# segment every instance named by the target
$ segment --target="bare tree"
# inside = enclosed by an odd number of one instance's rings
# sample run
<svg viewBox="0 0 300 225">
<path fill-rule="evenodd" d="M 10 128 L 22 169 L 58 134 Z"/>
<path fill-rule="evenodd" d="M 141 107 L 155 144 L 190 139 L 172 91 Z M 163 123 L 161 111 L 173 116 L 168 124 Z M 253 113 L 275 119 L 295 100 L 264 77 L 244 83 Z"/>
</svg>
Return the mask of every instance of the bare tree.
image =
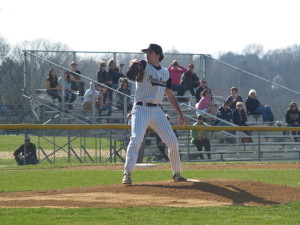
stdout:
<svg viewBox="0 0 300 225">
<path fill-rule="evenodd" d="M 0 84 L 1 94 L 0 103 L 3 104 L 21 104 L 21 100 L 22 80 L 22 76 L 23 68 L 21 64 L 15 61 L 8 57 L 3 60 L 3 61 L 0 68 Z"/>
<path fill-rule="evenodd" d="M 45 52 L 35 53 L 41 57 L 60 65 L 69 65 L 71 58 L 71 53 L 62 53 L 62 51 L 68 51 L 69 47 L 65 45 L 58 42 L 49 41 L 49 40 L 40 39 L 33 41 L 25 41 L 18 45 L 14 47 L 8 57 L 9 50 L 8 45 L 0 37 L 0 49 L 5 50 L 5 58 L 3 58 L 2 63 L 0 69 L 0 80 L 1 94 L 1 102 L 8 104 L 22 104 L 22 90 L 24 81 L 23 72 L 24 55 L 22 50 L 26 49 L 33 50 L 45 50 Z M 34 70 L 36 74 L 47 74 L 50 68 L 54 66 L 42 60 L 36 60 L 34 64 Z M 37 83 L 46 82 L 37 78 L 42 76 L 37 76 L 34 81 Z"/>
<path fill-rule="evenodd" d="M 246 56 L 247 54 L 256 55 L 258 57 L 262 57 L 264 53 L 264 49 L 262 45 L 261 44 L 253 43 L 255 44 L 250 44 L 245 47 L 243 51 L 243 52 Z"/>
<path fill-rule="evenodd" d="M 10 46 L 4 38 L 0 35 L 0 64 L 4 58 L 8 56 L 6 55 L 8 55 L 10 50 Z"/>
</svg>

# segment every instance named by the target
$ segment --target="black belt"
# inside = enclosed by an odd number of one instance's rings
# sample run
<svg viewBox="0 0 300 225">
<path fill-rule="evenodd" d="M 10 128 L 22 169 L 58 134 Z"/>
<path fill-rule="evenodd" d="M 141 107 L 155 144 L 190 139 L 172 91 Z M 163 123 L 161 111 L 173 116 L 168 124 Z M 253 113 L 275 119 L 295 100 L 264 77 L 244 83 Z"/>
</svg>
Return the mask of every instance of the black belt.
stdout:
<svg viewBox="0 0 300 225">
<path fill-rule="evenodd" d="M 150 107 L 154 107 L 161 106 L 160 104 L 146 103 L 141 102 L 137 102 L 136 105 L 142 105 Z"/>
</svg>

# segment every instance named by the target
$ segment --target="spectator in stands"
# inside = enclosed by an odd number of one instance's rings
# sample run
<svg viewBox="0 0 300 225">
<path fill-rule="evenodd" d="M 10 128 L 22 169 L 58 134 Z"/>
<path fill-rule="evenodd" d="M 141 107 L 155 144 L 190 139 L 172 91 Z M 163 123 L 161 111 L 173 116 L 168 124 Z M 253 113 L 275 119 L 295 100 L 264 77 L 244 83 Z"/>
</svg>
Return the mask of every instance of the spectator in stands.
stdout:
<svg viewBox="0 0 300 225">
<path fill-rule="evenodd" d="M 69 103 L 67 102 L 71 103 L 66 105 L 69 109 L 73 109 L 72 103 L 75 101 L 77 96 L 76 95 L 73 91 L 72 93 L 71 84 L 72 80 L 75 79 L 72 74 L 71 75 L 68 71 L 64 71 L 64 80 L 60 79 L 60 85 L 64 87 L 65 97 L 65 103 Z"/>
<path fill-rule="evenodd" d="M 103 95 L 100 95 L 99 91 L 95 89 L 97 89 L 97 85 L 95 85 L 91 82 L 90 83 L 90 89 L 89 89 L 85 92 L 82 104 L 83 104 L 83 109 L 86 110 L 91 110 L 93 105 L 93 95 L 95 99 L 94 108 L 95 106 L 97 110 L 102 109 L 103 105 Z M 93 87 L 92 85 L 94 85 L 94 87 Z M 94 90 L 92 89 L 94 88 Z"/>
<path fill-rule="evenodd" d="M 82 73 L 77 69 L 77 63 L 76 61 L 72 61 L 71 64 L 71 74 L 72 74 L 74 79 L 71 80 L 71 89 L 79 92 L 78 94 L 79 96 L 83 96 L 85 92 L 84 85 L 84 81 L 79 80 L 81 79 L 80 75 L 78 75 Z"/>
<path fill-rule="evenodd" d="M 192 142 L 197 148 L 197 150 L 201 152 L 203 146 L 205 147 L 205 151 L 210 151 L 211 147 L 209 138 L 211 134 L 210 130 L 191 130 Z M 202 115 L 198 115 L 197 120 L 197 122 L 192 125 L 194 126 L 206 126 L 204 123 L 204 118 Z M 202 153 L 200 153 L 200 159 L 204 159 L 204 157 Z M 210 153 L 207 154 L 209 160 L 210 159 L 211 159 Z"/>
<path fill-rule="evenodd" d="M 105 69 L 106 65 L 104 61 L 100 61 L 100 67 L 98 71 L 97 72 L 97 81 L 100 83 L 107 85 L 108 87 L 112 87 L 112 83 L 113 83 L 112 79 L 110 75 Z M 112 90 L 108 90 L 109 96 L 110 101 L 112 101 Z"/>
<path fill-rule="evenodd" d="M 228 105 L 231 110 L 237 109 L 236 108 L 236 103 L 239 102 L 243 102 L 243 101 L 242 97 L 238 95 L 238 88 L 236 87 L 231 87 L 230 92 L 231 90 L 231 95 L 227 97 L 226 101 L 228 102 Z"/>
<path fill-rule="evenodd" d="M 18 164 L 19 165 L 38 164 L 39 162 L 37 158 L 36 152 L 36 148 L 35 144 L 31 143 L 30 139 L 29 137 L 25 137 L 24 144 L 23 144 L 16 150 L 13 152 L 15 159 Z"/>
<path fill-rule="evenodd" d="M 246 126 L 247 118 L 246 112 L 245 112 L 244 108 L 244 104 L 241 102 L 237 102 L 236 104 L 236 108 L 232 113 L 232 117 L 233 123 L 239 126 Z"/>
<path fill-rule="evenodd" d="M 230 123 L 233 123 L 232 116 L 232 112 L 229 108 L 229 103 L 228 101 L 224 101 L 224 103 L 218 108 L 216 116 L 221 119 Z M 215 124 L 217 126 L 228 126 L 228 123 L 222 122 L 224 121 L 217 120 Z"/>
<path fill-rule="evenodd" d="M 176 60 L 174 60 L 170 65 L 168 68 L 169 73 L 171 78 L 171 88 L 173 91 L 177 91 L 177 96 L 183 96 L 185 92 L 185 91 L 184 87 L 180 84 L 181 79 L 181 75 L 187 71 L 188 70 L 181 66 L 180 66 Z M 178 98 L 178 101 L 182 101 L 182 99 L 180 98 Z"/>
<path fill-rule="evenodd" d="M 195 96 L 195 87 L 196 89 L 199 85 L 199 80 L 198 76 L 194 73 L 194 64 L 189 64 L 188 67 L 189 68 L 183 75 L 181 79 L 181 80 L 180 84 L 186 89 L 184 90 L 189 90 L 192 96 Z"/>
<path fill-rule="evenodd" d="M 300 112 L 298 108 L 296 103 L 292 101 L 286 113 L 286 122 L 288 127 L 300 127 Z M 298 136 L 300 135 L 300 131 L 292 131 L 292 135 L 296 135 L 297 134 Z M 297 142 L 300 142 L 300 137 L 295 137 L 294 136 L 294 140 Z"/>
<path fill-rule="evenodd" d="M 208 89 L 211 95 L 211 99 L 212 98 L 212 94 L 211 89 L 207 87 L 207 83 L 205 79 L 203 78 L 201 79 L 200 80 L 200 86 L 196 89 L 195 93 L 196 101 L 197 104 L 200 101 L 201 97 L 201 93 L 202 93 L 204 89 Z"/>
<path fill-rule="evenodd" d="M 124 77 L 120 79 L 120 86 L 117 90 L 122 93 L 127 94 L 125 95 L 131 96 L 131 91 L 129 87 L 129 83 L 126 77 Z M 122 110 L 124 110 L 124 100 L 125 96 L 121 94 L 117 93 L 117 101 L 116 105 L 117 109 Z M 125 97 L 127 98 L 127 110 L 130 111 L 132 109 L 133 105 L 132 105 L 129 97 Z"/>
<path fill-rule="evenodd" d="M 107 116 L 111 116 L 112 110 L 112 101 L 110 101 L 108 88 L 103 85 L 101 85 L 99 89 L 99 92 L 102 97 L 103 95 L 103 98 L 101 98 L 103 101 L 102 107 L 101 108 L 99 103 L 99 117 L 100 115 Z M 108 117 L 107 122 L 110 122 L 110 120 Z"/>
<path fill-rule="evenodd" d="M 262 114 L 262 118 L 264 122 L 274 122 L 274 116 L 269 105 L 262 105 L 258 99 L 256 97 L 256 91 L 253 89 L 252 88 L 249 92 L 248 98 L 246 100 L 246 107 L 248 114 L 256 115 L 258 114 Z"/>
<path fill-rule="evenodd" d="M 212 115 L 216 115 L 216 108 L 214 104 L 212 104 L 211 95 L 210 91 L 208 89 L 204 89 L 204 90 L 201 94 L 202 97 L 201 98 L 198 104 L 196 104 L 196 108 L 201 111 Z M 197 114 L 199 114 L 198 112 Z"/>
<path fill-rule="evenodd" d="M 244 104 L 241 102 L 237 102 L 236 104 L 236 108 L 232 113 L 232 117 L 233 123 L 239 126 L 247 126 L 246 121 L 247 123 L 247 117 L 246 113 L 244 109 Z M 242 131 L 245 133 L 250 136 L 251 134 L 251 132 L 247 131 Z M 252 138 L 251 141 L 252 143 Z"/>
<path fill-rule="evenodd" d="M 46 80 L 46 84 L 47 94 L 53 99 L 58 99 L 59 103 L 60 102 L 62 101 L 62 97 L 60 93 L 60 90 L 61 88 L 59 84 L 56 70 L 53 68 L 51 68 L 49 72 L 48 76 Z"/>
<path fill-rule="evenodd" d="M 113 59 L 109 61 L 108 66 L 109 64 L 109 69 L 108 71 L 112 80 L 112 88 L 114 89 L 118 89 L 119 85 L 120 79 L 121 78 L 125 77 L 122 71 L 123 71 L 124 64 L 120 64 L 120 70 L 116 67 L 116 63 Z"/>
<path fill-rule="evenodd" d="M 224 101 L 224 103 L 218 108 L 216 116 L 221 119 L 225 121 L 226 121 L 226 122 L 220 121 L 222 120 L 217 120 L 215 123 L 216 126 L 230 126 L 229 122 L 230 123 L 233 123 L 232 116 L 232 112 L 229 108 L 229 103 L 228 101 Z M 234 139 L 228 138 L 224 138 L 226 139 L 220 139 L 220 142 L 224 142 L 224 141 L 232 143 L 234 142 Z M 231 134 L 235 134 L 237 132 L 233 131 L 225 131 Z M 226 123 L 227 121 L 228 123 Z"/>
</svg>

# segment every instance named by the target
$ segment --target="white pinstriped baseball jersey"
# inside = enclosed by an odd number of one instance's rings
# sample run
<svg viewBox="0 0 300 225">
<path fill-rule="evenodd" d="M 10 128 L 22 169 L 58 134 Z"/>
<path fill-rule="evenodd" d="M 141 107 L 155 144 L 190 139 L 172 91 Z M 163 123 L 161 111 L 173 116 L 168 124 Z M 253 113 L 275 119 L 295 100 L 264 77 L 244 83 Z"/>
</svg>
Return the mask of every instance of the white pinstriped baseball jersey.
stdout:
<svg viewBox="0 0 300 225">
<path fill-rule="evenodd" d="M 167 69 L 162 67 L 158 70 L 153 66 L 151 64 L 147 63 L 144 61 L 141 62 L 145 65 L 146 63 L 145 71 L 145 75 L 142 82 L 136 82 L 135 102 L 150 102 L 156 104 L 160 104 L 162 101 L 165 93 L 166 85 L 167 81 L 170 77 L 169 73 Z"/>
<path fill-rule="evenodd" d="M 138 152 L 144 137 L 147 127 L 149 126 L 159 135 L 162 140 L 168 147 L 168 155 L 170 160 L 173 173 L 179 173 L 182 171 L 179 153 L 179 147 L 177 138 L 173 131 L 170 123 L 167 119 L 161 107 L 157 106 L 151 107 L 144 105 L 138 105 L 134 104 L 132 111 L 131 122 L 131 135 L 129 144 L 127 150 L 125 168 L 125 172 L 131 173 L 134 169 L 138 155 Z M 170 75 L 167 69 L 162 67 L 158 68 L 153 67 L 151 64 L 142 61 L 142 63 L 145 67 L 145 75 L 142 82 L 136 82 L 135 103 L 140 102 L 157 104 L 161 103 L 164 96 L 166 87 L 171 83 Z"/>
</svg>

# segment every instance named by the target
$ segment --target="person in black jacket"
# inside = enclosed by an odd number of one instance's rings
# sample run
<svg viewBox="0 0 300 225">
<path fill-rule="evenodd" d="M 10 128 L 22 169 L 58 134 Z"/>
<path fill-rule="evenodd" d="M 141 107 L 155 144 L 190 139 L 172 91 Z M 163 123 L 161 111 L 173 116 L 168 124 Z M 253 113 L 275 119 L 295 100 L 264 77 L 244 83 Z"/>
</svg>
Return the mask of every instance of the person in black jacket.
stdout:
<svg viewBox="0 0 300 225">
<path fill-rule="evenodd" d="M 211 100 L 212 98 L 212 94 L 211 89 L 206 86 L 207 83 L 205 79 L 203 77 L 200 81 L 200 84 L 198 88 L 196 88 L 195 93 L 196 103 L 199 103 L 200 99 L 202 98 L 201 93 L 206 89 L 210 90 L 209 91 L 210 94 L 211 92 Z"/>
<path fill-rule="evenodd" d="M 36 148 L 35 144 L 31 143 L 29 137 L 25 137 L 24 144 L 21 145 L 14 153 L 15 159 L 19 166 L 20 165 L 37 164 L 39 163 L 36 154 Z"/>
<path fill-rule="evenodd" d="M 228 122 L 229 123 L 226 123 L 220 120 L 217 120 L 215 123 L 216 126 L 231 126 L 230 123 L 233 123 L 232 116 L 232 112 L 230 108 L 229 107 L 229 103 L 228 101 L 224 101 L 224 103 L 218 109 L 217 114 L 216 116 L 221 119 Z M 224 138 L 226 139 L 220 139 L 220 142 L 223 143 L 224 141 L 232 143 L 234 142 L 234 139 L 228 138 Z M 234 135 L 237 132 L 235 131 L 228 131 L 226 132 Z"/>
<path fill-rule="evenodd" d="M 195 96 L 195 88 L 199 87 L 199 80 L 198 76 L 194 73 L 194 64 L 189 64 L 188 67 L 189 69 L 185 72 L 181 78 L 181 82 L 180 84 L 186 89 L 184 90 L 189 90 L 192 96 Z"/>
<path fill-rule="evenodd" d="M 72 75 L 73 75 L 73 79 L 71 81 L 71 89 L 79 92 L 79 96 L 84 96 L 85 90 L 84 85 L 84 81 L 79 80 L 81 79 L 80 75 L 78 75 L 82 73 L 77 69 L 77 63 L 76 61 L 72 61 L 71 64 L 71 70 L 73 71 L 69 73 Z"/>
<path fill-rule="evenodd" d="M 230 123 L 233 123 L 232 116 L 232 112 L 230 108 L 229 107 L 229 103 L 228 101 L 224 101 L 224 103 L 219 107 L 217 111 L 217 115 L 216 116 L 221 119 Z M 218 119 L 215 123 L 216 126 L 229 126 L 230 124 L 224 122 L 219 120 Z"/>
<path fill-rule="evenodd" d="M 241 102 L 237 102 L 236 107 L 236 108 L 233 112 L 232 117 L 233 123 L 239 126 L 247 126 L 246 121 L 247 123 L 247 116 L 245 111 L 243 107 L 244 107 L 244 104 Z M 245 133 L 250 136 L 252 134 L 248 131 L 242 131 Z"/>
<path fill-rule="evenodd" d="M 120 79 L 125 77 L 125 76 L 122 71 L 123 71 L 124 64 L 120 64 L 120 70 L 116 67 L 116 63 L 113 59 L 108 62 L 109 68 L 108 73 L 109 73 L 112 80 L 112 88 L 116 90 L 119 88 Z"/>
<path fill-rule="evenodd" d="M 300 127 L 300 112 L 298 108 L 296 103 L 292 101 L 286 113 L 286 122 L 288 127 Z M 300 132 L 298 131 L 292 131 L 292 135 L 300 135 Z M 294 137 L 294 139 L 296 142 L 300 142 L 300 137 Z"/>
<path fill-rule="evenodd" d="M 249 92 L 248 98 L 246 100 L 246 107 L 248 114 L 256 115 L 258 114 L 262 114 L 262 118 L 264 122 L 273 122 L 274 120 L 274 116 L 269 105 L 264 105 L 260 103 L 260 102 L 256 97 L 256 91 L 253 89 L 252 88 Z"/>
<path fill-rule="evenodd" d="M 236 103 L 239 102 L 243 102 L 243 101 L 242 97 L 238 95 L 238 88 L 236 87 L 231 87 L 230 92 L 231 90 L 231 95 L 227 97 L 226 101 L 228 102 L 228 105 L 231 110 L 237 109 L 236 108 Z"/>
<path fill-rule="evenodd" d="M 109 87 L 112 87 L 113 82 L 111 77 L 108 71 L 105 70 L 106 66 L 106 63 L 104 61 L 100 61 L 100 67 L 98 71 L 97 72 L 97 81 L 100 83 L 104 84 Z M 112 101 L 112 90 L 108 89 L 109 96 L 109 100 Z"/>
</svg>

